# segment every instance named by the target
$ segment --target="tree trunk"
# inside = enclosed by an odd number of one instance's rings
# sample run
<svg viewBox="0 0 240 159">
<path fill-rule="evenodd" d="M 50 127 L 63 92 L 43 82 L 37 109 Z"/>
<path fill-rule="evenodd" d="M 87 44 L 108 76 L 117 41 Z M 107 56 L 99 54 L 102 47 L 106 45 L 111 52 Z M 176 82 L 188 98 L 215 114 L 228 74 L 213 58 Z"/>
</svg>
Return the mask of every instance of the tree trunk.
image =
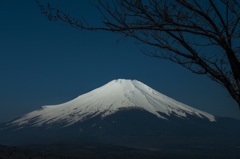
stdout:
<svg viewBox="0 0 240 159">
<path fill-rule="evenodd" d="M 240 100 L 237 101 L 239 108 L 240 111 Z"/>
</svg>

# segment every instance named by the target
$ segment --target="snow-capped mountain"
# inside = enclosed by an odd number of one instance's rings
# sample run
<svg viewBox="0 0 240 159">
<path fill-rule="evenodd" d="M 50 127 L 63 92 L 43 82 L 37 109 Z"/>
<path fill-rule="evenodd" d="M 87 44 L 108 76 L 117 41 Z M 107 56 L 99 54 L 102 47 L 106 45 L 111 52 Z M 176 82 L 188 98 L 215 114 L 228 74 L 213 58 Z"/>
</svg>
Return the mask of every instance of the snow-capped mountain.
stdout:
<svg viewBox="0 0 240 159">
<path fill-rule="evenodd" d="M 187 118 L 187 115 L 193 115 L 200 118 L 206 118 L 212 122 L 216 121 L 214 116 L 205 112 L 198 110 L 179 102 L 160 93 L 146 85 L 136 80 L 132 80 L 118 79 L 119 80 L 114 80 L 106 84 L 105 85 L 90 92 L 82 95 L 68 102 L 58 105 L 44 106 L 37 110 L 29 113 L 18 119 L 13 121 L 8 124 L 13 125 L 24 126 L 24 124 L 32 123 L 32 126 L 40 126 L 44 124 L 51 124 L 57 122 L 64 122 L 66 127 L 68 126 L 80 121 L 80 122 L 93 117 L 99 115 L 103 118 L 109 115 L 113 114 L 122 109 L 127 108 L 136 108 L 144 110 L 153 114 L 162 119 L 167 120 L 169 116 L 173 115 L 177 116 L 181 118 Z M 166 116 L 159 115 L 159 112 L 166 114 Z"/>
<path fill-rule="evenodd" d="M 29 113 L 9 122 L 0 124 L 0 144 L 11 144 L 19 143 L 23 144 L 27 139 L 27 143 L 36 143 L 36 139 L 41 143 L 48 143 L 52 140 L 76 140 L 123 145 L 132 147 L 151 148 L 165 148 L 165 145 L 175 146 L 181 144 L 185 145 L 187 139 L 191 145 L 201 144 L 210 145 L 216 141 L 221 145 L 227 147 L 237 147 L 240 140 L 240 121 L 236 119 L 217 117 L 203 111 L 198 110 L 177 101 L 164 95 L 144 84 L 136 80 L 117 79 L 110 82 L 88 93 L 82 95 L 68 102 L 58 105 L 44 106 L 37 110 Z"/>
</svg>

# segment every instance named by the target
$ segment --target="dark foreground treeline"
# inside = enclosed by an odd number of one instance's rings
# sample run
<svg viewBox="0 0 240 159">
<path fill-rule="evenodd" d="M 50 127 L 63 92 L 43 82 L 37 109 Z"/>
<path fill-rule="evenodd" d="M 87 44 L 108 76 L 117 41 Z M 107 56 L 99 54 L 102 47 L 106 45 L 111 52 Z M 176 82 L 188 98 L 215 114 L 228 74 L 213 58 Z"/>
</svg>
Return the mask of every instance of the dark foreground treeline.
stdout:
<svg viewBox="0 0 240 159">
<path fill-rule="evenodd" d="M 50 144 L 26 145 L 23 147 L 14 147 L 4 146 L 0 145 L 0 159 L 94 159 L 92 158 L 101 159 L 226 159 L 240 159 L 240 155 L 227 155 L 211 153 L 205 154 L 194 153 L 176 152 L 177 151 L 171 152 L 167 152 L 159 150 L 145 150 L 129 148 L 121 146 L 115 146 L 111 145 L 94 143 L 84 142 L 75 142 L 63 141 L 58 143 Z"/>
</svg>

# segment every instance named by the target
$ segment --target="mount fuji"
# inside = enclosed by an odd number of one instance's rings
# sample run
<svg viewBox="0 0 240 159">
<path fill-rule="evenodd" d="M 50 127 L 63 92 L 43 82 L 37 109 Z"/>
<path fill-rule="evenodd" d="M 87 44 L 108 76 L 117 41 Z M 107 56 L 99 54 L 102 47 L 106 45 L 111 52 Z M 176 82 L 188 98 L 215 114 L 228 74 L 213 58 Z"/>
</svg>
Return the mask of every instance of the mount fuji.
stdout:
<svg viewBox="0 0 240 159">
<path fill-rule="evenodd" d="M 112 144 L 143 148 L 166 148 L 166 145 L 175 146 L 180 143 L 185 145 L 187 139 L 191 145 L 210 145 L 217 141 L 221 145 L 232 147 L 236 148 L 240 146 L 240 121 L 236 119 L 219 117 L 212 115 L 208 113 L 191 107 L 177 101 L 162 94 L 139 81 L 133 80 L 118 79 L 111 81 L 103 86 L 63 104 L 55 105 L 43 106 L 37 110 L 31 112 L 9 122 L 0 124 L 0 144 L 32 143 L 35 142 L 45 143 L 54 140 L 78 140 Z"/>
<path fill-rule="evenodd" d="M 174 115 L 180 118 L 187 118 L 187 115 L 193 115 L 199 118 L 205 118 L 212 122 L 216 121 L 214 116 L 202 111 L 198 110 L 176 101 L 158 92 L 144 84 L 136 80 L 130 80 L 118 79 L 110 82 L 105 85 L 90 92 L 80 96 L 68 102 L 59 105 L 47 106 L 43 106 L 38 110 L 32 112 L 8 124 L 11 125 L 23 126 L 31 122 L 33 126 L 41 126 L 45 124 L 64 123 L 65 128 L 66 127 L 78 122 L 81 122 L 87 119 L 92 118 L 100 114 L 102 119 L 103 118 L 109 115 L 113 114 L 122 109 L 128 109 L 130 108 L 141 109 L 153 114 L 162 119 L 167 120 L 169 116 Z M 164 113 L 165 117 L 159 114 L 159 112 Z"/>
</svg>

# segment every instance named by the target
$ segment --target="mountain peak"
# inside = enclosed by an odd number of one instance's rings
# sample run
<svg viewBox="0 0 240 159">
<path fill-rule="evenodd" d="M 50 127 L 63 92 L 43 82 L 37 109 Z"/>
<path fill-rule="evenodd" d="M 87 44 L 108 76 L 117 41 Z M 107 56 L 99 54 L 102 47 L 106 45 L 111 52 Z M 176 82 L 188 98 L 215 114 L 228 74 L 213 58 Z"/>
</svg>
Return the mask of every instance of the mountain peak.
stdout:
<svg viewBox="0 0 240 159">
<path fill-rule="evenodd" d="M 118 83 L 125 82 L 130 82 L 135 80 L 129 79 L 116 79 L 112 81 L 116 82 L 120 82 Z"/>
<path fill-rule="evenodd" d="M 126 85 L 130 84 L 134 82 L 140 82 L 136 80 L 126 79 L 114 79 L 116 80 L 112 80 L 112 81 L 108 83 L 116 83 L 125 85 L 126 83 Z"/>
<path fill-rule="evenodd" d="M 45 106 L 40 109 L 27 114 L 11 123 L 15 125 L 23 125 L 33 121 L 34 126 L 40 126 L 43 124 L 47 124 L 57 122 L 67 122 L 66 127 L 80 121 L 83 121 L 89 118 L 92 118 L 100 114 L 102 118 L 115 113 L 123 108 L 132 108 L 141 109 L 149 112 L 153 114 L 162 119 L 167 120 L 167 116 L 175 115 L 181 118 L 188 118 L 188 115 L 193 115 L 199 118 L 205 118 L 211 121 L 215 121 L 215 117 L 212 115 L 202 111 L 195 109 L 177 101 L 162 94 L 153 89 L 139 81 L 135 80 L 122 79 L 118 79 L 110 82 L 88 93 L 82 95 L 68 102 L 62 104 L 51 106 Z M 162 113 L 166 114 L 164 116 L 160 115 Z"/>
</svg>

